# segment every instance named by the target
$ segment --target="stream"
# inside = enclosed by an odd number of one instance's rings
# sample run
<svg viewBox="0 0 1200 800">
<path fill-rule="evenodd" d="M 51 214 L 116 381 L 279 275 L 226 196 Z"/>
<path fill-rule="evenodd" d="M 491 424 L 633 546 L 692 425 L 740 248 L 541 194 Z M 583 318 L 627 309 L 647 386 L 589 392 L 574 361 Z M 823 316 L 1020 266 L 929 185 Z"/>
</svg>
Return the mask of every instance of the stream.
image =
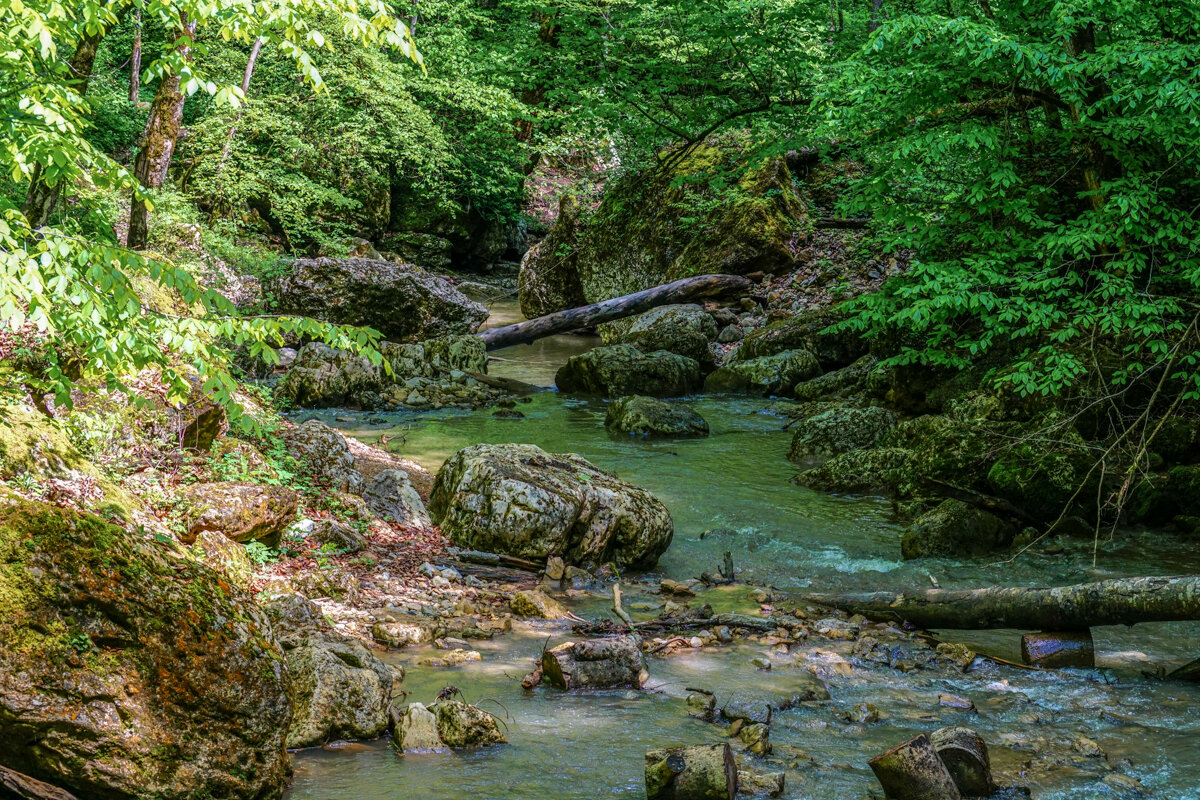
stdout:
<svg viewBox="0 0 1200 800">
<path fill-rule="evenodd" d="M 650 692 L 561 693 L 544 687 L 526 694 L 518 683 L 542 648 L 568 638 L 561 628 L 526 621 L 504 637 L 473 643 L 483 660 L 448 669 L 416 665 L 432 648 L 413 648 L 380 655 L 406 667 L 408 699 L 428 703 L 448 683 L 505 721 L 510 744 L 449 755 L 396 755 L 387 739 L 299 752 L 290 798 L 534 799 L 644 797 L 643 755 L 647 748 L 722 740 L 721 727 L 690 718 L 683 703 L 687 687 L 701 686 L 718 693 L 776 694 L 812 669 L 828 684 L 832 700 L 807 703 L 777 714 L 772 724 L 773 768 L 787 770 L 786 798 L 825 800 L 880 796 L 866 760 L 917 733 L 956 723 L 972 727 L 986 738 L 999 779 L 1031 788 L 1034 798 L 1129 797 L 1134 778 L 1155 798 L 1200 798 L 1200 686 L 1166 682 L 1147 676 L 1200 656 L 1200 623 L 1169 623 L 1094 629 L 1098 668 L 1086 670 L 1030 671 L 984 662 L 966 674 L 851 664 L 853 643 L 822 641 L 794 645 L 788 654 L 754 642 L 648 658 Z M 1062 584 L 1117 576 L 1200 573 L 1200 550 L 1158 531 L 1121 531 L 1110 541 L 1054 542 L 1063 552 L 1030 551 L 1017 558 L 899 560 L 900 529 L 885 498 L 825 496 L 789 482 L 799 468 L 785 459 L 791 437 L 772 400 L 703 395 L 683 399 L 710 422 L 711 436 L 692 440 L 649 440 L 609 436 L 604 427 L 605 402 L 544 391 L 517 405 L 525 419 L 494 419 L 491 409 L 376 414 L 336 410 L 309 414 L 368 442 L 389 435 L 388 448 L 435 471 L 458 448 L 481 442 L 528 442 L 552 452 L 574 452 L 656 494 L 672 511 L 676 536 L 653 576 L 685 579 L 716 568 L 724 551 L 732 551 L 741 580 L 787 592 L 925 588 L 933 576 L 941 586 Z M 599 343 L 586 337 L 558 336 L 496 352 L 490 373 L 551 387 L 555 370 L 570 357 Z M 1019 661 L 1019 631 L 945 632 L 941 637 L 1005 659 Z M 746 585 L 700 593 L 717 610 L 757 611 Z M 627 593 L 627 606 L 636 619 L 655 616 L 662 601 L 635 584 Z M 880 721 L 863 725 L 846 722 L 838 714 L 866 700 L 879 708 Z M 970 697 L 978 711 L 961 711 L 938 704 L 941 693 Z M 599 597 L 573 603 L 574 613 L 601 617 L 607 604 Z M 494 307 L 491 325 L 520 319 L 513 301 Z M 774 669 L 761 671 L 749 663 L 756 656 L 770 656 Z M 1081 735 L 1100 745 L 1106 759 L 1079 742 Z"/>
</svg>

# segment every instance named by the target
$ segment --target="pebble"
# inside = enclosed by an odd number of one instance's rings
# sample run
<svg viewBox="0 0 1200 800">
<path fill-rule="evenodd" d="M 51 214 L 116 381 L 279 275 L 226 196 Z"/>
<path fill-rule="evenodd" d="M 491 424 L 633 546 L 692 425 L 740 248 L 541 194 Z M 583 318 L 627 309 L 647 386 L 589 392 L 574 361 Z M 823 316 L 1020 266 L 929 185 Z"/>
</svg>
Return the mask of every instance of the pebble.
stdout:
<svg viewBox="0 0 1200 800">
<path fill-rule="evenodd" d="M 970 699 L 965 697 L 949 694 L 941 694 L 939 697 L 939 704 L 946 707 L 962 710 L 976 710 L 975 703 Z"/>
<path fill-rule="evenodd" d="M 690 639 L 689 643 L 692 648 L 699 648 L 703 646 L 703 641 L 699 636 L 694 636 Z"/>
<path fill-rule="evenodd" d="M 769 659 L 760 656 L 752 659 L 750 663 L 757 668 L 761 670 L 770 670 L 772 667 L 772 663 Z"/>
</svg>

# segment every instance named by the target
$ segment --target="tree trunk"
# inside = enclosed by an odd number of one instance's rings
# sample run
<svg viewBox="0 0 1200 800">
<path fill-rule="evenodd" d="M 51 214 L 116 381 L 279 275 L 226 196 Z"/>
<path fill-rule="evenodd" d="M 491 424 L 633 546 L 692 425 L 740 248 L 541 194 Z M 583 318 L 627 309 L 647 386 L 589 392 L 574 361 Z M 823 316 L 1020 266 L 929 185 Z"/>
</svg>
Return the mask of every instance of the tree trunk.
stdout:
<svg viewBox="0 0 1200 800">
<path fill-rule="evenodd" d="M 52 183 L 48 182 L 43 173 L 42 164 L 37 164 L 34 169 L 23 210 L 31 228 L 37 229 L 46 225 L 61 193 L 62 184 L 61 180 L 56 180 Z M 81 97 L 86 95 L 99 46 L 104 36 L 103 30 L 92 34 L 86 34 L 81 38 L 73 55 L 68 63 L 72 87 Z"/>
<path fill-rule="evenodd" d="M 140 102 L 140 78 L 142 54 L 142 18 L 141 9 L 136 9 L 134 37 L 130 62 L 130 77 L 129 100 L 136 105 Z"/>
<path fill-rule="evenodd" d="M 483 339 L 488 350 L 494 350 L 512 345 L 529 343 L 544 337 L 627 317 L 664 305 L 691 302 L 698 299 L 748 293 L 755 285 L 749 278 L 732 275 L 704 275 L 679 280 L 643 291 L 593 304 L 554 313 L 516 324 L 483 331 L 476 335 Z"/>
<path fill-rule="evenodd" d="M 0 798 L 18 800 L 78 800 L 74 795 L 66 791 L 0 765 Z"/>
<path fill-rule="evenodd" d="M 580 688 L 640 688 L 644 681 L 644 660 L 638 640 L 632 635 L 565 643 L 542 653 L 542 670 L 547 680 L 555 687 L 566 690 Z"/>
<path fill-rule="evenodd" d="M 874 33 L 882 25 L 883 9 L 883 0 L 871 0 L 871 10 L 867 28 L 869 33 Z"/>
<path fill-rule="evenodd" d="M 974 731 L 964 727 L 947 727 L 934 731 L 930 736 L 930 741 L 961 793 L 968 797 L 990 797 L 996 789 L 990 766 L 990 760 L 985 741 Z"/>
<path fill-rule="evenodd" d="M 248 94 L 250 84 L 254 71 L 257 59 L 264 43 L 264 37 L 257 37 L 248 56 L 247 64 L 245 68 L 241 87 L 243 95 Z"/>
<path fill-rule="evenodd" d="M 934 589 L 908 594 L 887 592 L 801 595 L 804 601 L 861 614 L 875 620 L 903 620 L 923 628 L 965 629 L 1012 628 L 1058 631 L 1083 629 L 1099 625 L 1131 625 L 1142 622 L 1190 620 L 1200 619 L 1200 577 L 1195 576 L 1123 578 L 1054 588 L 1009 587 L 990 587 L 971 590 Z"/>
<path fill-rule="evenodd" d="M 1022 658 L 1025 664 L 1034 666 L 1051 668 L 1070 667 L 1090 668 L 1095 666 L 1093 638 L 1089 629 L 1075 631 L 1031 633 L 1023 635 L 1021 643 Z"/>
<path fill-rule="evenodd" d="M 869 765 L 882 786 L 886 797 L 895 800 L 961 800 L 962 796 L 947 768 L 927 736 L 922 734 L 871 759 Z"/>
<path fill-rule="evenodd" d="M 180 77 L 176 71 L 162 77 L 155 93 L 141 144 L 134 165 L 133 173 L 145 189 L 156 189 L 164 185 L 180 130 L 185 96 L 180 89 Z M 145 246 L 148 236 L 148 206 L 134 196 L 131 200 L 131 207 L 127 245 L 132 249 L 140 249 Z M 179 35 L 182 41 L 177 50 L 185 59 L 189 57 L 196 25 L 194 21 L 189 22 L 185 14 L 181 14 Z"/>
<path fill-rule="evenodd" d="M 724 743 L 713 745 L 698 745 L 648 751 L 646 755 L 646 788 L 648 800 L 733 800 L 738 788 L 737 766 L 729 744 Z"/>
</svg>

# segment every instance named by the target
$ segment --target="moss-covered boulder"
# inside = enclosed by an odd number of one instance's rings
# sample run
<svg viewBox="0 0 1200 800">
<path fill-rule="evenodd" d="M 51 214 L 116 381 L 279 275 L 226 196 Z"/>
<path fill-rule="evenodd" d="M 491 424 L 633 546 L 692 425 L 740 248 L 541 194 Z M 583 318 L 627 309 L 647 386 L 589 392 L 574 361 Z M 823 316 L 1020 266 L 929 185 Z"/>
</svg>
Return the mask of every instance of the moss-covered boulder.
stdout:
<svg viewBox="0 0 1200 800">
<path fill-rule="evenodd" d="M 800 460 L 817 456 L 830 456 L 875 445 L 896 425 L 897 419 L 895 413 L 880 407 L 859 408 L 850 406 L 838 406 L 802 420 L 796 427 L 788 456 L 792 460 Z"/>
<path fill-rule="evenodd" d="M 1054 437 L 1036 437 L 1031 441 L 1021 441 L 1001 452 L 987 472 L 986 480 L 991 492 L 1039 518 L 1051 521 L 1057 519 L 1075 499 L 1082 496 L 1090 499 L 1096 496 L 1095 480 L 1087 475 L 1092 461 L 1088 444 L 1072 429 L 1057 432 Z M 1083 487 L 1084 481 L 1091 481 L 1090 492 Z"/>
<path fill-rule="evenodd" d="M 649 397 L 635 395 L 617 399 L 608 405 L 605 424 L 608 430 L 619 433 L 643 436 L 691 437 L 708 435 L 710 427 L 703 417 L 689 407 L 680 403 L 672 403 Z"/>
<path fill-rule="evenodd" d="M 635 394 L 664 397 L 688 394 L 700 387 L 700 368 L 698 362 L 690 358 L 664 351 L 645 353 L 630 344 L 619 344 L 594 349 L 572 358 L 556 372 L 555 381 L 559 391 L 613 397 Z"/>
<path fill-rule="evenodd" d="M 790 390 L 797 383 L 811 378 L 820 373 L 820 366 L 814 354 L 806 350 L 790 350 L 776 354 L 747 360 L 732 361 L 712 373 L 705 379 L 704 388 L 706 392 L 718 393 L 735 392 L 746 392 L 766 394 L 777 394 Z"/>
<path fill-rule="evenodd" d="M 717 338 L 717 327 L 713 317 L 698 305 L 685 304 L 658 307 L 636 317 L 627 331 L 622 337 L 622 341 L 633 345 L 644 352 L 663 350 L 685 356 L 711 368 L 713 357 L 709 344 Z"/>
<path fill-rule="evenodd" d="M 804 401 L 833 398 L 842 398 L 865 393 L 868 378 L 879 362 L 872 356 L 866 354 L 849 365 L 801 382 L 794 387 L 793 394 L 797 400 Z"/>
<path fill-rule="evenodd" d="M 221 533 L 213 531 L 201 531 L 194 540 L 191 549 L 194 555 L 215 570 L 223 574 L 231 583 L 242 588 L 248 588 L 253 574 L 253 565 L 243 545 L 228 538 Z"/>
<path fill-rule="evenodd" d="M 366 408 L 413 406 L 418 407 L 458 405 L 477 406 L 493 402 L 497 393 L 478 382 L 471 374 L 487 372 L 487 354 L 482 340 L 474 336 L 454 336 L 407 344 L 383 343 L 380 350 L 392 373 L 362 357 L 314 341 L 302 347 L 292 365 L 276 386 L 275 395 L 280 402 L 296 407 L 317 408 L 344 406 Z"/>
<path fill-rule="evenodd" d="M 554 226 L 545 238 L 526 251 L 522 259 L 518 277 L 518 295 L 521 312 L 526 318 L 531 319 L 561 310 L 578 307 L 587 304 L 575 265 L 576 252 L 579 236 L 582 229 L 580 204 L 572 194 L 565 194 L 559 199 L 557 219 Z"/>
<path fill-rule="evenodd" d="M 531 444 L 479 444 L 455 452 L 437 474 L 429 510 L 444 534 L 454 543 L 474 549 L 540 559 L 558 555 L 569 565 L 592 567 L 611 562 L 619 566 L 650 567 L 671 543 L 674 525 L 664 504 L 648 492 L 618 479 L 575 454 L 550 454 Z"/>
<path fill-rule="evenodd" d="M 784 157 L 759 158 L 733 138 L 705 141 L 689 148 L 668 153 L 662 162 L 610 189 L 594 213 L 582 222 L 568 214 L 560 236 L 555 228 L 538 249 L 524 260 L 521 271 L 537 275 L 555 274 L 555 282 L 578 287 L 583 300 L 590 303 L 625 295 L 684 277 L 713 273 L 744 274 L 760 270 L 780 271 L 791 267 L 811 226 Z M 522 306 L 534 293 L 532 287 L 548 283 L 544 278 L 537 280 L 522 279 Z M 570 306 L 540 302 L 536 309 L 542 314 Z M 718 190 L 710 179 L 719 175 L 726 187 Z M 628 324 L 607 326 L 612 333 L 626 330 Z M 559 291 L 563 301 L 577 304 L 578 296 L 567 301 L 568 292 Z"/>
<path fill-rule="evenodd" d="M 771 323 L 748 334 L 731 360 L 745 361 L 798 349 L 810 351 L 816 356 L 822 370 L 828 371 L 845 367 L 868 353 L 868 343 L 853 330 L 829 330 L 833 326 L 845 320 L 846 313 L 836 308 L 822 308 L 802 312 L 793 317 Z"/>
<path fill-rule="evenodd" d="M 373 327 L 393 342 L 415 342 L 444 336 L 470 334 L 487 318 L 487 309 L 457 291 L 448 281 L 429 274 L 412 265 L 361 258 L 316 258 L 295 260 L 287 273 L 271 280 L 268 285 L 280 313 L 312 317 L 336 323 Z"/>
<path fill-rule="evenodd" d="M 462 748 L 506 743 L 506 739 L 494 716 L 473 705 L 460 701 L 443 699 L 429 708 L 436 720 L 439 737 L 445 745 L 451 748 Z"/>
<path fill-rule="evenodd" d="M 218 532 L 235 542 L 244 543 L 260 541 L 270 546 L 277 545 L 284 530 L 295 517 L 298 503 L 298 493 L 285 487 L 228 481 L 222 482 L 195 484 L 186 488 L 181 494 L 188 516 L 188 527 L 184 540 L 190 544 L 203 531 Z"/>
<path fill-rule="evenodd" d="M 291 715 L 285 664 L 266 619 L 250 599 L 215 571 L 177 551 L 172 544 L 132 534 L 99 519 L 44 504 L 4 497 L 0 502 L 0 744 L 0 763 L 86 798 L 183 800 L 208 796 L 265 800 L 282 796 L 288 769 L 284 743 Z"/>
<path fill-rule="evenodd" d="M 1017 531 L 1015 525 L 988 512 L 954 499 L 947 499 L 914 521 L 903 533 L 901 544 L 902 557 L 906 559 L 925 557 L 967 557 L 986 554 L 1009 547 Z"/>
<path fill-rule="evenodd" d="M 566 610 L 561 604 L 538 589 L 517 591 L 509 600 L 510 609 L 516 616 L 542 619 L 563 619 L 568 616 Z"/>
<path fill-rule="evenodd" d="M 346 439 L 338 432 L 319 420 L 310 420 L 299 426 L 285 429 L 282 435 L 283 440 L 292 454 L 303 461 L 308 469 L 334 492 L 361 492 L 364 485 L 364 477 L 356 468 L 356 460 Z"/>
<path fill-rule="evenodd" d="M 318 607 L 306 598 L 295 593 L 271 598 L 264 607 L 284 652 L 292 685 L 290 694 L 294 713 L 287 735 L 287 747 L 292 748 L 319 745 L 331 740 L 376 738 L 386 732 L 393 679 L 391 670 L 360 642 L 337 632 L 325 621 Z"/>
<path fill-rule="evenodd" d="M 819 466 L 797 475 L 796 482 L 814 490 L 845 494 L 891 494 L 907 484 L 913 465 L 913 456 L 910 451 L 900 448 L 869 448 L 840 453 Z"/>
</svg>

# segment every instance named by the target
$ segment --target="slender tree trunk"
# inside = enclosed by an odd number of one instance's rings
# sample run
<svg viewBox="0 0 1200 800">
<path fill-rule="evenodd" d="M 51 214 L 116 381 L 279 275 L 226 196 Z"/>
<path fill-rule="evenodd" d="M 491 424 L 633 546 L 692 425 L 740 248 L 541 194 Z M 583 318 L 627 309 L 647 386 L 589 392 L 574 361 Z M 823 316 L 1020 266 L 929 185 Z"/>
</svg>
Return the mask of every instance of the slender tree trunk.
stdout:
<svg viewBox="0 0 1200 800">
<path fill-rule="evenodd" d="M 130 77 L 129 100 L 135 104 L 139 103 L 140 79 L 142 52 L 142 20 L 141 9 L 136 10 L 134 39 L 130 63 Z"/>
<path fill-rule="evenodd" d="M 48 182 L 43 172 L 42 165 L 38 164 L 34 169 L 23 210 L 31 228 L 37 229 L 47 224 L 61 193 L 62 185 L 61 181 Z M 72 87 L 80 96 L 86 96 L 98 49 L 105 32 L 97 32 L 93 34 L 86 34 L 81 38 L 73 55 L 68 63 Z"/>
<path fill-rule="evenodd" d="M 250 84 L 254 71 L 257 59 L 264 43 L 264 37 L 257 37 L 253 45 L 245 68 L 241 87 L 243 95 L 248 94 Z"/>
<path fill-rule="evenodd" d="M 908 594 L 887 592 L 801 595 L 805 601 L 861 614 L 876 620 L 903 620 L 923 628 L 962 629 L 1013 628 L 1055 631 L 1082 630 L 1093 626 L 1112 625 L 1131 625 L 1142 622 L 1192 620 L 1200 619 L 1200 576 L 1123 578 L 1054 588 L 992 587 L 969 590 L 934 589 Z"/>
<path fill-rule="evenodd" d="M 883 13 L 883 0 L 871 0 L 871 11 L 867 28 L 869 33 L 873 33 L 882 25 Z"/>
<path fill-rule="evenodd" d="M 143 137 L 134 165 L 133 173 L 144 188 L 155 189 L 161 187 L 165 182 L 180 130 L 185 96 L 180 89 L 180 77 L 176 71 L 162 77 L 156 91 Z M 131 207 L 127 245 L 132 249 L 140 249 L 145 246 L 148 236 L 148 209 L 146 203 L 135 198 L 131 199 Z M 178 32 L 183 41 L 177 50 L 186 59 L 190 54 L 196 23 L 188 21 L 186 15 L 181 15 L 181 28 Z"/>
</svg>

